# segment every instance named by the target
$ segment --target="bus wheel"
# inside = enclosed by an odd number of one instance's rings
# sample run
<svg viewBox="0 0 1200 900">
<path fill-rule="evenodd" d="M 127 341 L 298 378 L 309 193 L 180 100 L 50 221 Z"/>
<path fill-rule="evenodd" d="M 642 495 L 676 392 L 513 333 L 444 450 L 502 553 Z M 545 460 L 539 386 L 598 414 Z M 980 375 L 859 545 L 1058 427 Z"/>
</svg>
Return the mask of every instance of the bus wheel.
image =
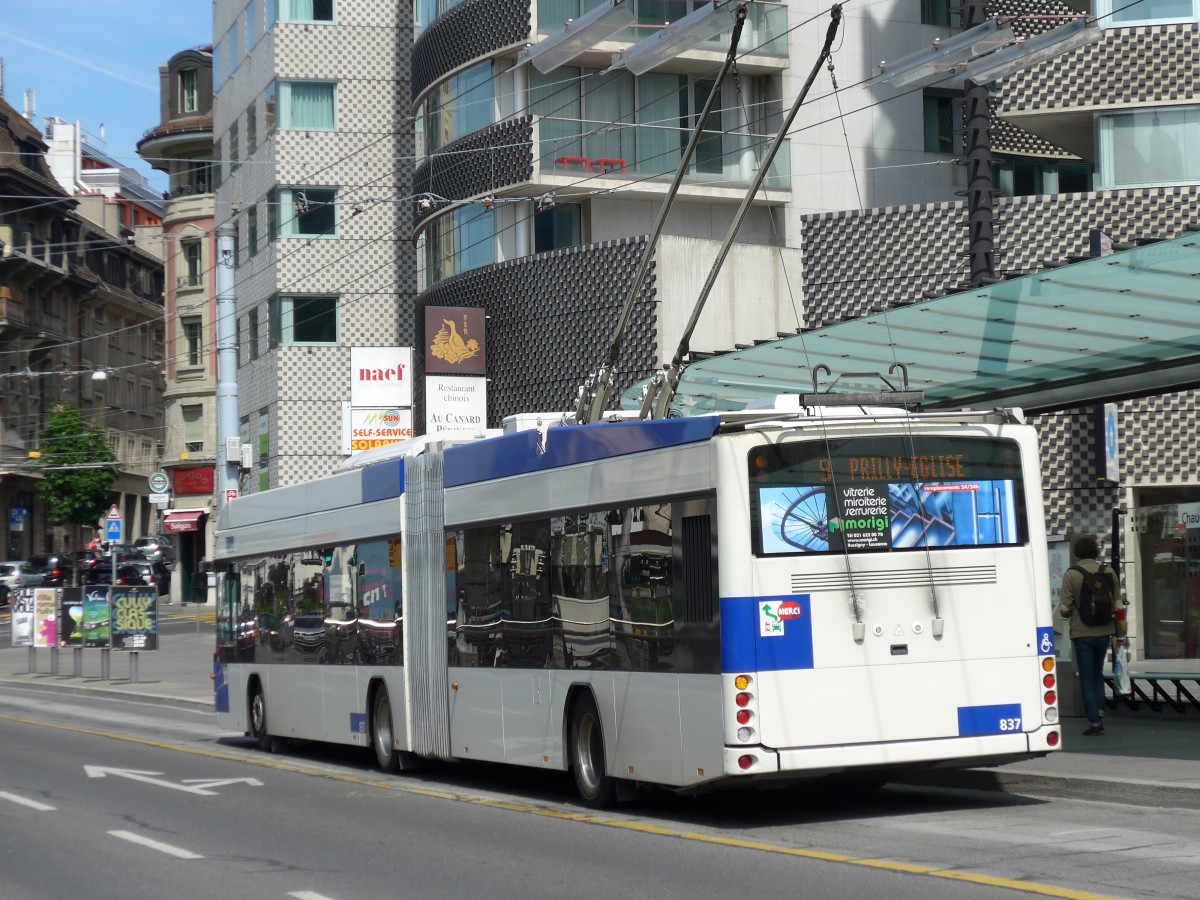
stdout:
<svg viewBox="0 0 1200 900">
<path fill-rule="evenodd" d="M 250 703 L 250 727 L 251 735 L 257 743 L 259 749 L 264 752 L 276 752 L 278 748 L 278 742 L 268 734 L 267 709 L 265 695 L 260 685 L 256 685 Z"/>
<path fill-rule="evenodd" d="M 570 733 L 571 737 L 570 751 L 572 767 L 578 793 L 585 804 L 595 808 L 605 808 L 611 806 L 615 800 L 616 788 L 615 780 L 607 775 L 602 724 L 594 700 L 589 692 L 579 697 L 573 708 Z"/>
<path fill-rule="evenodd" d="M 375 696 L 372 713 L 372 741 L 380 770 L 387 774 L 393 774 L 399 770 L 400 754 L 395 745 L 392 711 L 386 687 L 380 686 Z"/>
</svg>

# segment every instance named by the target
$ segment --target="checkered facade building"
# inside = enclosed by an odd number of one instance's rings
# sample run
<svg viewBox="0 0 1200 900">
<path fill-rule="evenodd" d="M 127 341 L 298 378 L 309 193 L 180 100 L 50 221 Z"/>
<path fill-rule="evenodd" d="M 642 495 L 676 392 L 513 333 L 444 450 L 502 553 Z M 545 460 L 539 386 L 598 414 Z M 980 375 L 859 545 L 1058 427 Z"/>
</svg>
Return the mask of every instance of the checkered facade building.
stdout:
<svg viewBox="0 0 1200 900">
<path fill-rule="evenodd" d="M 216 93 L 214 130 L 224 178 L 217 192 L 217 223 L 232 222 L 238 229 L 238 265 L 235 282 L 239 351 L 238 386 L 242 439 L 258 448 L 260 434 L 268 435 L 268 452 L 242 481 L 244 493 L 294 483 L 329 474 L 342 460 L 343 403 L 350 400 L 350 347 L 413 346 L 415 339 L 416 266 L 411 241 L 413 136 L 408 122 L 411 43 L 411 6 L 398 0 L 338 0 L 334 22 L 276 22 L 234 66 Z M 265 96 L 269 84 L 292 80 L 335 81 L 335 125 L 333 131 L 265 130 Z M 278 298 L 296 295 L 337 297 L 337 340 L 334 344 L 284 345 L 275 340 L 280 330 L 272 322 Z M 297 211 L 276 206 L 278 189 L 336 188 L 336 226 L 332 234 L 315 237 L 273 237 L 268 226 L 275 216 L 286 223 Z M 244 0 L 216 0 L 213 33 L 218 44 L 235 26 L 244 41 L 247 4 Z M 231 128 L 237 123 L 237 170 L 231 171 Z M 256 105 L 254 151 L 248 141 L 250 104 Z M 257 216 L 257 247 L 250 247 L 251 209 Z M 262 2 L 248 7 L 261 17 Z M 258 334 L 248 333 L 256 314 Z"/>
</svg>

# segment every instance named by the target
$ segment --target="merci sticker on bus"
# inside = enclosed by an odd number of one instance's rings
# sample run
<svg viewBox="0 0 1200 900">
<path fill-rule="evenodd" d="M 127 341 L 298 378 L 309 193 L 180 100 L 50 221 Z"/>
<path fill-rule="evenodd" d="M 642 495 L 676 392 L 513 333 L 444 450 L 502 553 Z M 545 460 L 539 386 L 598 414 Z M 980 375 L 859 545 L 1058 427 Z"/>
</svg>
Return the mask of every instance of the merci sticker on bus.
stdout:
<svg viewBox="0 0 1200 900">
<path fill-rule="evenodd" d="M 765 637 L 782 636 L 785 632 L 785 623 L 790 619 L 798 619 L 804 614 L 801 604 L 795 600 L 780 600 L 778 601 L 761 601 L 759 605 L 759 614 L 760 636 Z"/>
</svg>

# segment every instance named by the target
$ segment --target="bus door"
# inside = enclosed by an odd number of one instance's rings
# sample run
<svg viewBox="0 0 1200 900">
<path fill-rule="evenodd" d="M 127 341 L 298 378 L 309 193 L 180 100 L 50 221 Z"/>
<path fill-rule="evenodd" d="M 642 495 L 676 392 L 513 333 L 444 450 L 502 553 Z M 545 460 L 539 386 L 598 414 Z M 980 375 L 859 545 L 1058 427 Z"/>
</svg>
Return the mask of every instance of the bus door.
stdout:
<svg viewBox="0 0 1200 900">
<path fill-rule="evenodd" d="M 239 649 L 242 643 L 238 638 L 241 632 L 240 613 L 240 576 L 235 572 L 223 572 L 218 575 L 218 584 L 216 617 L 217 663 L 223 663 L 244 661 Z"/>
</svg>

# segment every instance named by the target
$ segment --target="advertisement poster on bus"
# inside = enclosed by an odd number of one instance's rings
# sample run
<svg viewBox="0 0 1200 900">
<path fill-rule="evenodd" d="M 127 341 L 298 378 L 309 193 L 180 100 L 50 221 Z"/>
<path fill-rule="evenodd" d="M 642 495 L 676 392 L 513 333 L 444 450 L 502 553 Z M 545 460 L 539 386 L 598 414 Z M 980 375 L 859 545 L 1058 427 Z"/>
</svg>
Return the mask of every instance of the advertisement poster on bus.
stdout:
<svg viewBox="0 0 1200 900">
<path fill-rule="evenodd" d="M 107 587 L 89 587 L 85 589 L 83 606 L 82 645 L 86 648 L 96 648 L 105 649 L 110 646 L 110 614 Z"/>
<path fill-rule="evenodd" d="M 34 610 L 33 635 L 33 646 L 40 648 L 45 648 L 57 646 L 58 591 L 53 588 L 35 588 L 33 604 Z"/>
<path fill-rule="evenodd" d="M 111 637 L 112 649 L 116 651 L 157 651 L 157 592 L 155 588 L 131 588 L 113 587 L 111 603 Z"/>
<path fill-rule="evenodd" d="M 11 637 L 13 646 L 33 646 L 34 599 L 32 588 L 21 588 L 11 594 Z"/>
</svg>

